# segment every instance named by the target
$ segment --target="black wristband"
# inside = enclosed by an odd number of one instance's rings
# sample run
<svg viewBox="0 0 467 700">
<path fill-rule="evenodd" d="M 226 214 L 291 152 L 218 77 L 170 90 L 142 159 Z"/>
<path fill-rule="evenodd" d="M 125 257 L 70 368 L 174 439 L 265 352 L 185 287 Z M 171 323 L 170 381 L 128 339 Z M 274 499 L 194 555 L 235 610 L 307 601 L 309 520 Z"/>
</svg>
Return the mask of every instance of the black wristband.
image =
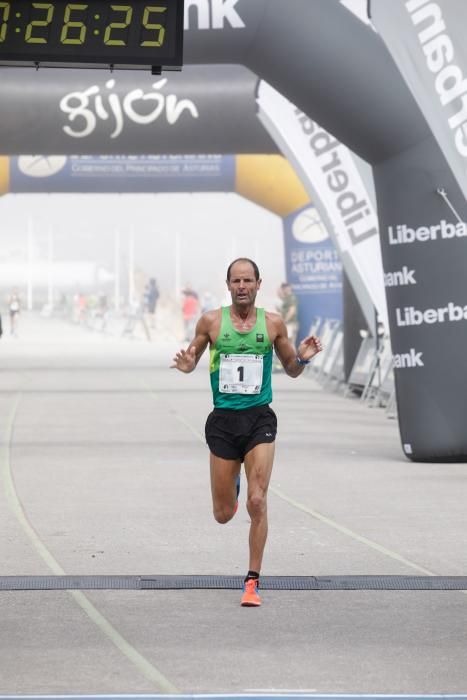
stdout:
<svg viewBox="0 0 467 700">
<path fill-rule="evenodd" d="M 305 360 L 301 358 L 297 355 L 296 358 L 296 362 L 300 365 L 306 365 L 310 364 L 310 360 Z"/>
</svg>

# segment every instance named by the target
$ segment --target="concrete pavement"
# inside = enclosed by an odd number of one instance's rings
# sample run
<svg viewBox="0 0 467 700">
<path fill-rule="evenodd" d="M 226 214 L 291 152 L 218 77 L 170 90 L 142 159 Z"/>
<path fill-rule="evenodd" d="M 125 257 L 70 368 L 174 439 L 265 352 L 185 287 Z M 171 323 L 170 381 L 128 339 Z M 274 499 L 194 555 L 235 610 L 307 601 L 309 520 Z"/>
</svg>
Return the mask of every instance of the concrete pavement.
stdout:
<svg viewBox="0 0 467 700">
<path fill-rule="evenodd" d="M 166 337 L 149 341 L 100 336 L 64 322 L 23 316 L 18 340 L 5 335 L 0 344 L 1 486 L 0 490 L 1 575 L 90 574 L 243 574 L 247 564 L 248 517 L 244 507 L 245 483 L 241 491 L 239 512 L 231 523 L 219 527 L 211 517 L 207 450 L 202 437 L 205 417 L 211 406 L 206 357 L 189 377 L 167 368 L 178 343 Z M 314 693 L 466 693 L 467 597 L 463 592 L 383 591 L 267 591 L 260 610 L 240 609 L 238 591 L 175 591 L 0 592 L 0 694 L 269 693 L 283 690 Z M 402 455 L 396 424 L 381 411 L 324 391 L 308 377 L 292 380 L 279 373 L 273 377 L 279 431 L 269 504 L 270 534 L 262 573 L 272 575 L 415 574 L 466 575 L 467 477 L 466 464 L 412 464 Z"/>
</svg>

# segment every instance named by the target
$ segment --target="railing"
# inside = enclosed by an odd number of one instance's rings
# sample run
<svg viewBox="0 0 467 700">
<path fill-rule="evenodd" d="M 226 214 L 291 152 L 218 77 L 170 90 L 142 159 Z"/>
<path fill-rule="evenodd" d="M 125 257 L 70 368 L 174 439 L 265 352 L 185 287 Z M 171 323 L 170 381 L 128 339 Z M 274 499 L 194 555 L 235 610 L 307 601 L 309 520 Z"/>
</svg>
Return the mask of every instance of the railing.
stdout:
<svg viewBox="0 0 467 700">
<path fill-rule="evenodd" d="M 319 334 L 324 350 L 316 356 L 306 371 L 307 376 L 315 378 L 325 389 L 342 392 L 344 398 L 357 397 L 369 407 L 384 407 L 388 417 L 395 418 L 396 408 L 393 362 L 390 340 L 388 336 L 379 337 L 377 343 L 375 338 L 369 335 L 363 338 L 355 360 L 347 381 L 345 380 L 344 363 L 344 335 L 342 323 L 338 320 L 316 318 L 310 329 L 309 334 Z"/>
</svg>

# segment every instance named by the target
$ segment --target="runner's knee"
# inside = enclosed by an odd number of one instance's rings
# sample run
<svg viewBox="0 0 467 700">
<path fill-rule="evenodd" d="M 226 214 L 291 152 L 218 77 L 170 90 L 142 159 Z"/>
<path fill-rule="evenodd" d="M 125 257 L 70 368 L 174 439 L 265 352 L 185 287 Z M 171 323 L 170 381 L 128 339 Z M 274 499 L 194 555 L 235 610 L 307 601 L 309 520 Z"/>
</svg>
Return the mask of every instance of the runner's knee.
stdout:
<svg viewBox="0 0 467 700">
<path fill-rule="evenodd" d="M 221 524 L 225 524 L 231 520 L 235 512 L 234 507 L 221 506 L 213 507 L 213 514 L 216 521 Z"/>
<path fill-rule="evenodd" d="M 259 491 L 250 495 L 247 500 L 247 509 L 250 517 L 255 518 L 261 517 L 265 512 L 267 507 L 266 492 Z"/>
</svg>

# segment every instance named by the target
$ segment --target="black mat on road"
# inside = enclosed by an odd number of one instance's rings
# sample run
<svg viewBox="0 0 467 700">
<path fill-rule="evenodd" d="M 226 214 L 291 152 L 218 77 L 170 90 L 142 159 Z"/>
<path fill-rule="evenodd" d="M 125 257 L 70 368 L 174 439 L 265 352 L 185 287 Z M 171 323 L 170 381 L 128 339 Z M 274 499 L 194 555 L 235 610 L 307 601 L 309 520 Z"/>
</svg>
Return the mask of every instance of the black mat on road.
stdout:
<svg viewBox="0 0 467 700">
<path fill-rule="evenodd" d="M 238 576 L 194 575 L 150 575 L 144 576 L 102 575 L 76 576 L 0 576 L 0 591 L 43 590 L 146 590 L 192 589 L 241 589 L 243 585 L 243 577 Z M 262 576 L 260 587 L 264 590 L 310 590 L 314 591 L 331 590 L 467 590 L 467 576 L 395 576 L 362 575 L 353 576 Z"/>
</svg>

